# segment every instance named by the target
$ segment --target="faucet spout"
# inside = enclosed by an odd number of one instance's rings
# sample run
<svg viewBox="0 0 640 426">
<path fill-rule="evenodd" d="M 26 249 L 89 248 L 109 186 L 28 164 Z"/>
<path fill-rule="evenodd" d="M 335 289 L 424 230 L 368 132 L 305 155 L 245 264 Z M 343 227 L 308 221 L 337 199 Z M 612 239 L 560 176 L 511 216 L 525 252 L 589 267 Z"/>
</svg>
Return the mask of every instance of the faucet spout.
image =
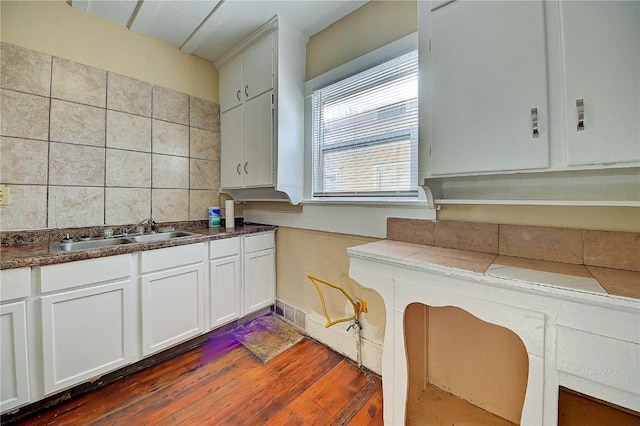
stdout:
<svg viewBox="0 0 640 426">
<path fill-rule="evenodd" d="M 153 233 L 157 232 L 158 228 L 157 223 L 153 220 L 152 216 L 148 218 L 143 220 L 138 223 L 127 228 L 123 228 L 123 234 L 126 235 L 133 231 L 137 229 L 137 227 L 145 223 L 149 224 L 150 231 Z"/>
</svg>

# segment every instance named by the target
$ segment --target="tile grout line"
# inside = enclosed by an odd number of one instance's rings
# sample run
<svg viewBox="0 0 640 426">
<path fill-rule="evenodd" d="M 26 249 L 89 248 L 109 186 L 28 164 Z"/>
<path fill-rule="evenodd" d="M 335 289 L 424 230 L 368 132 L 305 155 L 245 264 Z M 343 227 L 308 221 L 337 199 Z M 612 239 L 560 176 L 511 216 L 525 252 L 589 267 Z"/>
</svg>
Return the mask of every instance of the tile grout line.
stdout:
<svg viewBox="0 0 640 426">
<path fill-rule="evenodd" d="M 107 160 L 107 136 L 108 126 L 107 119 L 108 104 L 109 82 L 109 72 L 105 71 L 105 95 L 104 128 L 104 174 L 103 187 L 104 185 L 103 194 L 103 228 L 107 223 Z"/>
<path fill-rule="evenodd" d="M 46 210 L 45 215 L 45 228 L 52 228 L 52 224 L 50 222 L 50 217 L 49 213 L 50 209 L 51 186 L 50 184 L 51 162 L 51 125 L 52 97 L 53 75 L 53 56 L 50 56 L 51 60 L 49 75 L 49 85 L 50 83 L 49 92 L 49 111 L 48 118 L 49 120 L 47 132 L 47 169 L 46 192 L 46 201 L 45 206 Z"/>
</svg>

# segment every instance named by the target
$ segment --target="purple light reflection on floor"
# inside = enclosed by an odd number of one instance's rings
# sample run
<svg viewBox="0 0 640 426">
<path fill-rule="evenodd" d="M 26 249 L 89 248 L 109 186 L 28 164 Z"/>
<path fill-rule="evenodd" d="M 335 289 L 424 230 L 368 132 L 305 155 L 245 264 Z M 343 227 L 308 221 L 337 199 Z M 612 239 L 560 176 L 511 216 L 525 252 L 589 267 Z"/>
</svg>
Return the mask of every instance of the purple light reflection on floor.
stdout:
<svg viewBox="0 0 640 426">
<path fill-rule="evenodd" d="M 201 356 L 204 363 L 210 362 L 225 355 L 225 354 L 242 345 L 233 338 L 229 332 L 222 335 L 214 337 L 205 342 L 201 348 Z"/>
</svg>

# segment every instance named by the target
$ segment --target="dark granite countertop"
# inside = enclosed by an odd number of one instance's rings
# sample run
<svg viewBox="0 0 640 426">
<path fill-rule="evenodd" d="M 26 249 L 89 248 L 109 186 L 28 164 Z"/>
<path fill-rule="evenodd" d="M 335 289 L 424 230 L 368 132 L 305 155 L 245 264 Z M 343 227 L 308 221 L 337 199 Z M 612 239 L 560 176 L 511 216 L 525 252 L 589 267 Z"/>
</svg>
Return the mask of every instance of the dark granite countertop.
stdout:
<svg viewBox="0 0 640 426">
<path fill-rule="evenodd" d="M 231 230 L 224 228 L 203 228 L 189 229 L 188 231 L 197 235 L 150 243 L 134 243 L 108 247 L 74 251 L 60 252 L 50 252 L 49 243 L 22 244 L 0 247 L 0 269 L 7 269 L 55 264 L 82 260 L 151 250 L 170 247 L 205 242 L 212 240 L 229 238 L 241 235 L 268 231 L 278 229 L 274 225 L 245 225 Z"/>
</svg>

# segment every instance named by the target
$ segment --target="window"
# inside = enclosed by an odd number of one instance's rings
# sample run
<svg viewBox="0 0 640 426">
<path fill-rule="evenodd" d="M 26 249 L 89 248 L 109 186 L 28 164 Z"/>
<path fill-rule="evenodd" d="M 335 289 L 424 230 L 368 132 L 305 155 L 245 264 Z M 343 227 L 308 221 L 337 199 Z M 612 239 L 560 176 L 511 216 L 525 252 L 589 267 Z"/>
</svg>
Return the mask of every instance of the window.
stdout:
<svg viewBox="0 0 640 426">
<path fill-rule="evenodd" d="M 417 179 L 418 157 L 418 52 L 413 51 L 337 82 L 313 91 L 312 99 L 313 197 L 416 197 L 418 193 Z"/>
</svg>

